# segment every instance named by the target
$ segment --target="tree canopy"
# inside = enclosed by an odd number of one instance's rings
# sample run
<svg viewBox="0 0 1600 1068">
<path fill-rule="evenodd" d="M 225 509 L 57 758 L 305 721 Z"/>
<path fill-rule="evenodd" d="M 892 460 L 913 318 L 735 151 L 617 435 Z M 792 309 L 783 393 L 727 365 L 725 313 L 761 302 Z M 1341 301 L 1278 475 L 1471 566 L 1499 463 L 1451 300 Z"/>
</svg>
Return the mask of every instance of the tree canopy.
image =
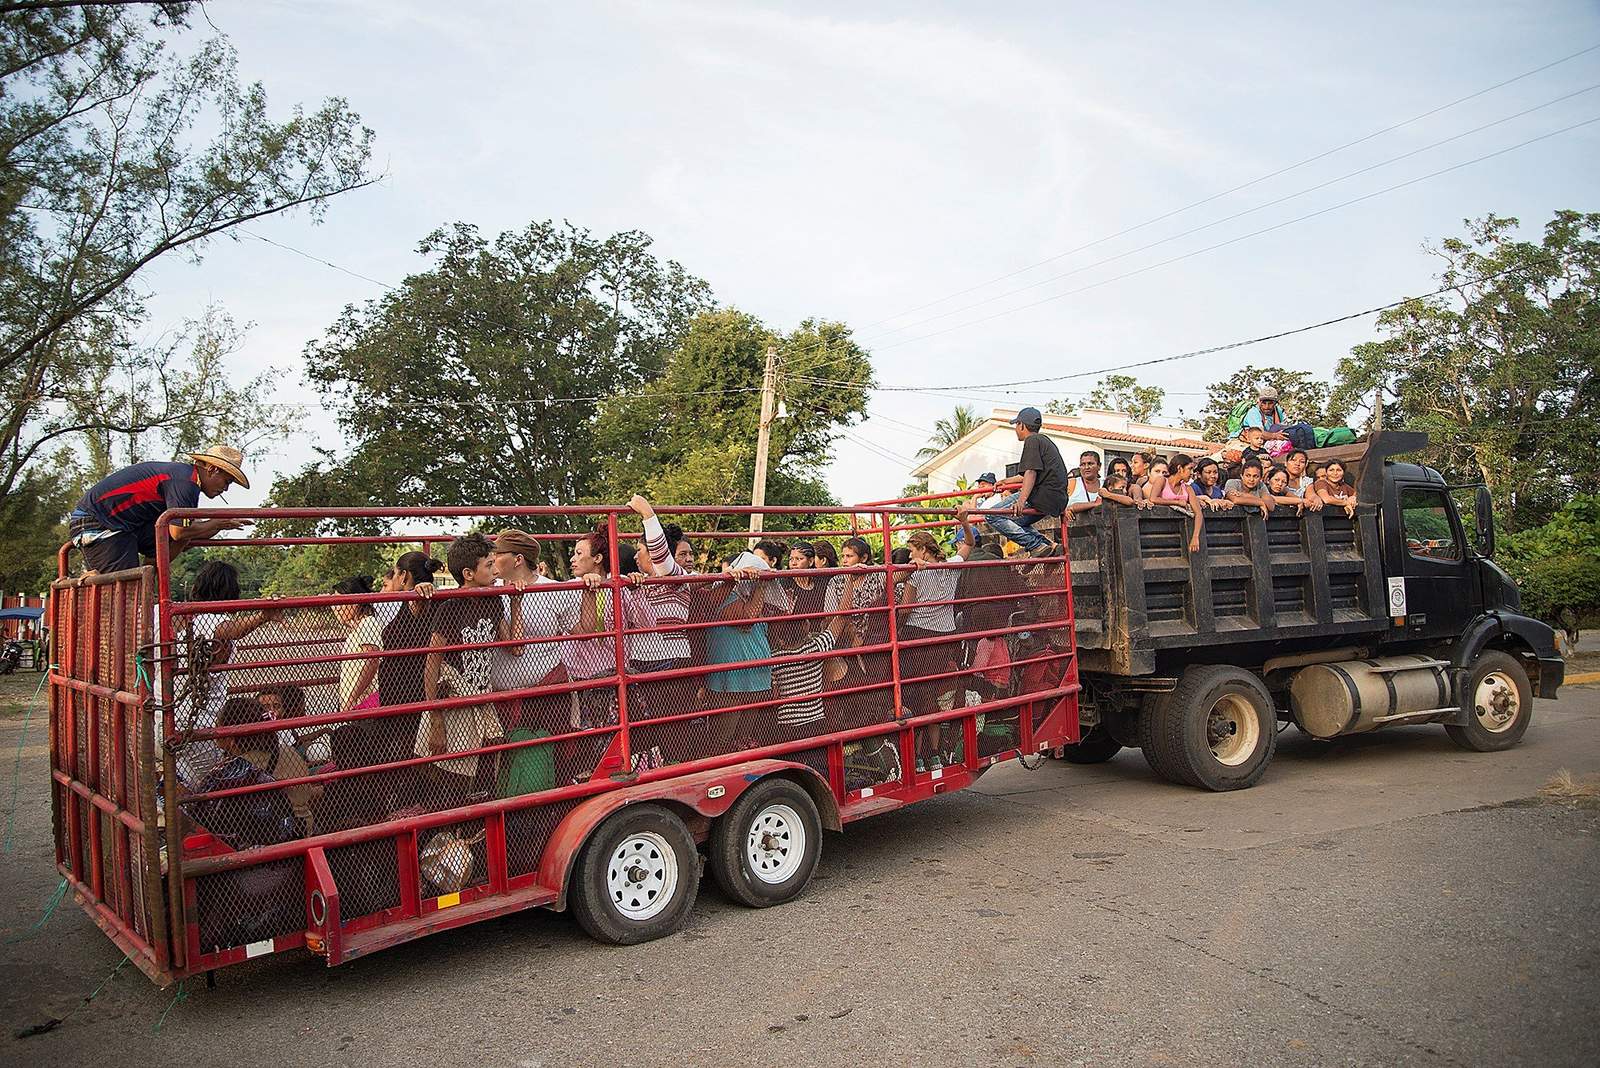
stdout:
<svg viewBox="0 0 1600 1068">
<path fill-rule="evenodd" d="M 1207 386 L 1207 401 L 1197 417 L 1185 420 L 1185 425 L 1200 430 L 1207 441 L 1221 442 L 1228 439 L 1227 426 L 1229 414 L 1242 401 L 1255 401 L 1261 388 L 1272 387 L 1278 391 L 1282 408 L 1291 420 L 1305 421 L 1317 426 L 1342 426 L 1349 413 L 1345 403 L 1334 399 L 1332 384 L 1310 372 L 1290 370 L 1280 367 L 1247 365 L 1226 378 Z"/>
<path fill-rule="evenodd" d="M 773 330 L 751 315 L 732 308 L 698 314 L 657 379 L 634 391 L 615 396 L 603 404 L 595 435 L 602 478 L 596 492 L 614 502 L 640 491 L 663 503 L 750 503 L 763 377 L 768 347 L 776 351 L 785 415 L 772 422 L 767 500 L 768 505 L 833 504 L 821 472 L 830 459 L 836 429 L 864 418 L 872 376 L 869 358 L 840 323 L 808 319 L 787 335 Z"/>
<path fill-rule="evenodd" d="M 435 263 L 384 297 L 346 311 L 306 353 L 311 376 L 340 421 L 345 449 L 274 485 L 273 502 L 284 505 L 554 505 L 623 500 L 640 491 L 663 503 L 749 503 L 766 352 L 777 352 L 786 414 L 772 423 L 767 502 L 771 504 L 829 503 L 822 476 L 836 429 L 864 416 L 872 369 L 843 324 L 810 319 L 784 334 L 735 309 L 713 309 L 710 288 L 675 263 L 658 259 L 646 234 L 626 232 L 602 238 L 570 225 L 541 222 L 490 240 L 466 224 L 437 230 L 420 247 Z"/>
<path fill-rule="evenodd" d="M 916 452 L 917 460 L 926 460 L 935 457 L 960 440 L 985 421 L 972 406 L 967 405 L 957 405 L 949 416 L 936 421 L 928 444 Z"/>
<path fill-rule="evenodd" d="M 280 504 L 355 504 L 432 505 L 573 503 L 590 497 L 602 484 L 593 446 L 597 413 L 606 398 L 633 392 L 658 376 L 696 313 L 710 304 L 709 287 L 674 263 L 658 261 L 645 234 L 627 231 L 603 239 L 570 225 L 541 221 L 490 240 L 466 223 L 436 230 L 419 245 L 434 267 L 407 278 L 396 291 L 345 312 L 306 352 L 310 378 L 337 415 L 346 452 L 278 484 L 273 497 Z"/>
<path fill-rule="evenodd" d="M 315 222 L 331 198 L 376 180 L 368 168 L 373 134 L 341 98 L 273 117 L 262 85 L 241 82 L 235 51 L 221 34 L 193 42 L 188 27 L 192 4 L 7 4 L 0 28 L 0 509 L 10 538 L 0 586 L 26 585 L 43 564 L 18 548 L 59 540 L 58 522 L 85 481 L 129 460 L 172 458 L 220 431 L 245 440 L 272 426 L 258 402 L 262 379 L 230 384 L 223 365 L 242 331 L 219 310 L 207 310 L 153 344 L 137 341 L 149 324 L 140 275 L 156 261 L 179 254 L 197 263 L 209 240 L 250 221 L 303 207 Z"/>
<path fill-rule="evenodd" d="M 1600 439 L 1600 385 L 1595 374 L 1600 355 L 1600 214 L 1560 211 L 1546 224 L 1541 241 L 1518 240 L 1516 219 L 1491 215 L 1467 223 L 1467 237 L 1446 239 L 1430 250 L 1444 264 L 1438 279 L 1448 294 L 1410 302 L 1379 315 L 1378 327 L 1387 337 L 1355 347 L 1339 366 L 1336 399 L 1347 404 L 1383 391 L 1385 424 L 1429 432 L 1433 443 L 1423 459 L 1457 481 L 1484 481 L 1494 495 L 1498 512 L 1512 528 L 1539 522 L 1574 493 L 1600 491 L 1600 471 L 1590 459 Z"/>
</svg>

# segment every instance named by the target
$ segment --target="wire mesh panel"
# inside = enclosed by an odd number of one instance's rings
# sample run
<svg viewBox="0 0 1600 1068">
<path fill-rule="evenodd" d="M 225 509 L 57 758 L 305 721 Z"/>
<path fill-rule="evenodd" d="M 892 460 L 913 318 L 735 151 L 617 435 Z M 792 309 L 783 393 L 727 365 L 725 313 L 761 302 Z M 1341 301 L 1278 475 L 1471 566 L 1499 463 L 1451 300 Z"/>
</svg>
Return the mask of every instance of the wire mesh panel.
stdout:
<svg viewBox="0 0 1600 1068">
<path fill-rule="evenodd" d="M 55 646 L 50 675 L 52 801 L 58 863 L 84 902 L 151 969 L 164 969 L 169 952 L 159 874 L 159 816 L 153 796 L 154 748 L 150 730 L 147 681 L 138 668 L 135 654 L 150 641 L 149 595 L 153 578 L 147 568 L 59 581 L 53 584 L 50 613 Z"/>
<path fill-rule="evenodd" d="M 303 861 L 296 857 L 202 877 L 195 880 L 194 922 L 198 933 L 198 948 L 201 953 L 208 954 L 261 942 L 305 930 L 306 924 Z"/>
<path fill-rule="evenodd" d="M 588 797 L 769 757 L 795 760 L 848 793 L 927 789 L 912 765 L 972 763 L 965 739 L 976 717 L 980 755 L 1018 747 L 1028 692 L 1059 688 L 1073 653 L 1065 562 L 1060 555 L 1004 557 L 993 542 L 950 547 L 951 509 L 929 515 L 776 514 L 768 520 L 814 528 L 770 531 L 757 541 L 713 515 L 689 512 L 690 534 L 613 509 L 567 518 L 547 509 L 514 510 L 534 533 L 482 514 L 427 516 L 459 533 L 286 536 L 217 544 L 190 588 L 161 601 L 161 713 L 171 716 L 170 871 L 188 890 L 184 920 L 206 955 L 304 930 L 305 874 L 339 892 L 341 928 L 359 945 L 377 927 L 430 915 L 438 898 L 528 892 L 556 829 Z M 298 562 L 279 571 L 304 577 L 285 597 L 250 596 L 225 566 L 228 548 L 254 546 Z M 316 573 L 322 559 L 368 559 L 384 561 L 376 577 Z M 96 661 L 139 671 L 122 646 L 97 640 Z M 900 749 L 909 721 L 913 748 Z M 918 554 L 901 560 L 899 541 Z"/>
<path fill-rule="evenodd" d="M 402 901 L 400 868 L 396 840 L 392 838 L 381 838 L 328 849 L 325 855 L 340 893 L 340 921 L 346 926 L 365 917 L 399 907 Z"/>
<path fill-rule="evenodd" d="M 512 878 L 533 873 L 538 870 L 545 848 L 551 836 L 564 818 L 579 804 L 578 800 L 556 801 L 508 812 L 505 818 L 507 873 Z"/>
</svg>

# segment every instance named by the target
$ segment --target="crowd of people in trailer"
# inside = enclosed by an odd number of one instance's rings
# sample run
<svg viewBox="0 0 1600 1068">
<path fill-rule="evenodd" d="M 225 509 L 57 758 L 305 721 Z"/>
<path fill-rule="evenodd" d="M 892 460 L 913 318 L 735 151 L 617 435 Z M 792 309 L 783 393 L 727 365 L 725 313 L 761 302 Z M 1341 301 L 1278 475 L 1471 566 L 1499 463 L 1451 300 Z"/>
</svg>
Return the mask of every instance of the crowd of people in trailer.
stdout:
<svg viewBox="0 0 1600 1068">
<path fill-rule="evenodd" d="M 333 608 L 345 637 L 333 659 L 303 658 L 302 670 L 337 676 L 251 686 L 230 664 L 242 639 L 284 616 L 271 604 L 251 612 L 196 612 L 181 619 L 175 772 L 194 824 L 235 845 L 260 844 L 380 821 L 410 807 L 439 810 L 491 797 L 584 781 L 597 771 L 620 721 L 618 677 L 624 674 L 634 771 L 808 738 L 994 698 L 1013 681 L 1008 642 L 985 632 L 1010 626 L 1037 559 L 1063 553 L 1035 524 L 1107 507 L 1175 509 L 1194 517 L 1190 552 L 1199 551 L 1206 513 L 1235 509 L 1304 514 L 1337 507 L 1352 515 L 1358 499 L 1342 462 L 1311 465 L 1303 439 L 1312 428 L 1285 420 L 1275 392 L 1265 388 L 1234 439 L 1212 456 L 1142 452 L 1112 459 L 1102 475 L 1100 452 L 1086 449 L 1071 473 L 1034 407 L 1013 419 L 1022 452 L 1015 481 L 982 475 L 955 514 L 954 551 L 929 529 L 915 529 L 884 571 L 867 539 L 759 539 L 712 576 L 696 579 L 697 547 L 639 495 L 629 501 L 644 534 L 613 557 L 603 528 L 570 538 L 569 581 L 555 580 L 541 538 L 516 528 L 455 538 L 443 561 L 417 550 L 400 556 L 376 589 L 368 576 L 351 576 L 327 592 L 350 598 Z M 73 537 L 91 570 L 122 570 L 153 550 L 158 517 L 246 481 L 239 450 L 216 444 L 183 464 L 137 464 L 90 488 L 73 513 Z M 192 602 L 241 600 L 239 576 L 231 564 L 212 558 L 195 575 Z M 230 520 L 191 520 L 168 531 L 176 548 L 241 524 Z M 956 757 L 949 733 L 937 729 L 918 738 L 918 762 L 936 765 Z M 951 561 L 1000 561 L 1009 547 L 1027 558 L 1014 566 L 950 567 Z M 900 708 L 891 691 L 890 627 L 898 640 Z M 446 567 L 460 592 L 435 600 L 435 575 Z M 213 739 L 189 737 L 195 729 L 253 727 Z M 620 611 L 625 635 L 620 655 L 615 635 Z M 329 722 L 306 730 L 303 721 L 320 715 Z M 280 789 L 237 789 L 282 782 Z"/>
<path fill-rule="evenodd" d="M 580 782 L 593 775 L 615 732 L 534 741 L 619 724 L 616 613 L 622 611 L 633 771 L 787 742 L 895 719 L 889 643 L 891 580 L 905 716 L 947 710 L 1007 693 L 1014 673 L 1005 637 L 971 636 L 1009 626 L 1038 563 L 961 568 L 959 560 L 1002 560 L 1002 538 L 963 521 L 953 553 L 929 530 L 913 530 L 892 561 L 909 569 L 885 573 L 866 537 L 811 541 L 797 535 L 764 536 L 704 580 L 695 579 L 696 547 L 676 524 L 662 522 L 644 497 L 630 500 L 644 534 L 611 559 L 606 531 L 597 528 L 571 540 L 569 581 L 552 579 L 540 539 L 516 527 L 456 538 L 442 561 L 418 550 L 401 554 L 376 591 L 367 576 L 351 576 L 329 591 L 352 599 L 333 608 L 346 634 L 336 658 L 299 669 L 338 677 L 318 688 L 318 714 L 338 714 L 316 729 L 278 729 L 273 721 L 307 717 L 307 688 L 282 681 L 240 693 L 240 672 L 225 668 L 241 639 L 282 618 L 279 609 L 193 614 L 179 630 L 189 686 L 180 685 L 179 730 L 261 724 L 261 730 L 182 742 L 177 767 L 181 789 L 198 797 L 184 807 L 195 824 L 237 847 L 376 822 L 413 808 L 437 810 L 498 796 Z M 191 601 L 239 600 L 238 572 L 225 561 L 207 560 L 196 574 Z M 935 729 L 919 741 L 918 764 L 937 766 L 954 759 L 958 732 Z M 435 578 L 446 567 L 460 592 L 437 597 Z M 283 788 L 204 797 L 245 786 L 300 780 Z M 314 773 L 387 766 L 400 769 L 327 778 Z M 898 762 L 880 737 L 856 746 Z M 393 602 L 361 596 L 374 593 L 418 595 Z M 485 746 L 529 743 L 483 754 Z"/>
</svg>

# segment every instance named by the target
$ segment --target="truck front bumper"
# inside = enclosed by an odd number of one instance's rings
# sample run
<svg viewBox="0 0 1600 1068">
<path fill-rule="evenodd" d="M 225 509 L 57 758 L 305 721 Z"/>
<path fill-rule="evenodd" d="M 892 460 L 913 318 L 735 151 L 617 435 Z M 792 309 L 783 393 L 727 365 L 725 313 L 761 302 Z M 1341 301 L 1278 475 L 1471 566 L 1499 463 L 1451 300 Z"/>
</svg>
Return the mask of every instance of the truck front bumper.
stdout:
<svg viewBox="0 0 1600 1068">
<path fill-rule="evenodd" d="M 1565 673 L 1565 662 L 1560 656 L 1548 658 L 1538 658 L 1539 674 L 1537 686 L 1537 697 L 1551 699 L 1556 698 L 1558 689 L 1563 685 Z"/>
</svg>

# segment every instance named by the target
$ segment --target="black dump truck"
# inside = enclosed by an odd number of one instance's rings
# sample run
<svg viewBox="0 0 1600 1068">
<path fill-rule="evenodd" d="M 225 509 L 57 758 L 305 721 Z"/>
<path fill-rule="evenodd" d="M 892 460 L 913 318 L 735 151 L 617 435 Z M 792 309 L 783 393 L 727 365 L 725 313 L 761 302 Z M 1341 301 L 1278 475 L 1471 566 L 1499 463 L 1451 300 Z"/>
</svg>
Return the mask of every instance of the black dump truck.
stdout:
<svg viewBox="0 0 1600 1068">
<path fill-rule="evenodd" d="M 1457 745 L 1481 752 L 1517 745 L 1530 723 L 1533 696 L 1554 698 L 1565 674 L 1552 628 L 1521 613 L 1517 585 L 1493 560 L 1494 534 L 1487 490 L 1477 486 L 1471 531 L 1464 525 L 1451 491 L 1436 470 L 1391 459 L 1426 446 L 1425 434 L 1390 430 L 1353 445 L 1316 451 L 1311 458 L 1345 461 L 1361 502 L 1350 516 L 1339 506 L 1299 515 L 1281 508 L 1265 519 L 1256 508 L 1206 512 L 1201 552 L 1187 552 L 1193 518 L 1171 508 L 1105 507 L 1074 517 L 1068 535 L 1081 678 L 1082 743 L 1065 749 L 1063 758 L 1080 763 L 1103 762 L 1124 747 L 1140 747 L 1153 770 L 1169 780 L 1212 790 L 1244 789 L 1258 780 L 1274 755 L 1279 724 L 1287 720 L 1319 740 L 1366 732 L 1392 724 L 1441 723 Z"/>
</svg>

